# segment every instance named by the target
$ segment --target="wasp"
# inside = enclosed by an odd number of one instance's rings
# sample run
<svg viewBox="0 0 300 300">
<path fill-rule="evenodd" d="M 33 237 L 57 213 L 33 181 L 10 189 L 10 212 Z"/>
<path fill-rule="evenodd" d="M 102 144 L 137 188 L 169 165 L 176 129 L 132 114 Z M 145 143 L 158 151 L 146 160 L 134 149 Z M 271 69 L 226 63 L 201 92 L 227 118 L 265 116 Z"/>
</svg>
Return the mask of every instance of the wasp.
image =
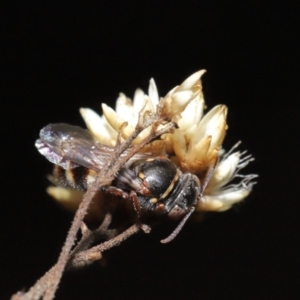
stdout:
<svg viewBox="0 0 300 300">
<path fill-rule="evenodd" d="M 172 234 L 161 242 L 166 243 L 172 240 L 179 232 L 188 218 L 195 209 L 197 202 L 201 200 L 205 186 L 209 180 L 213 170 L 213 168 L 206 177 L 204 185 L 201 185 L 199 178 L 194 174 L 187 172 L 183 173 L 173 162 L 166 157 L 160 156 L 155 156 L 145 153 L 136 153 L 119 170 L 110 186 L 100 188 L 106 192 L 117 195 L 123 198 L 132 200 L 135 209 L 139 215 L 145 212 L 150 212 L 159 216 L 166 216 L 171 219 L 181 221 Z M 73 188 L 82 190 L 86 190 L 90 184 L 94 181 L 98 173 L 103 167 L 114 150 L 114 148 L 95 141 L 89 131 L 79 127 L 61 123 L 62 124 L 49 124 L 40 131 L 40 137 L 35 144 L 39 152 L 55 165 L 53 177 L 62 185 Z"/>
</svg>

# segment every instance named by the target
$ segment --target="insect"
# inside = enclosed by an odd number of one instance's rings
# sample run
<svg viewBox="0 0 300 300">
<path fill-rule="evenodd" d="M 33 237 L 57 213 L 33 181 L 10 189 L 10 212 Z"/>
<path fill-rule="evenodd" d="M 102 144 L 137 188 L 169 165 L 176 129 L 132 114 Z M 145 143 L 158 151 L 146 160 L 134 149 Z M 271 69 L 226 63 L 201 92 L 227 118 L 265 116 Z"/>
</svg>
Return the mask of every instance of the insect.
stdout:
<svg viewBox="0 0 300 300">
<path fill-rule="evenodd" d="M 183 173 L 168 158 L 161 156 L 156 157 L 145 153 L 137 153 L 132 157 L 121 168 L 115 176 L 115 178 L 111 185 L 107 187 L 101 187 L 104 191 L 132 200 L 135 209 L 139 215 L 145 212 L 150 212 L 156 215 L 167 215 L 170 219 L 180 220 L 179 224 L 172 234 L 161 242 L 166 243 L 175 238 L 195 208 L 196 203 L 201 200 L 204 189 L 212 174 L 214 167 L 209 170 L 206 176 L 204 183 L 201 185 L 199 178 L 195 175 L 189 172 Z M 86 130 L 79 127 L 66 124 L 49 124 L 40 131 L 40 137 L 35 144 L 39 152 L 55 165 L 54 176 L 60 184 L 77 189 L 86 190 L 89 184 L 94 181 L 98 173 L 105 164 L 114 150 L 114 148 L 102 144 L 94 140 L 90 133 Z"/>
</svg>

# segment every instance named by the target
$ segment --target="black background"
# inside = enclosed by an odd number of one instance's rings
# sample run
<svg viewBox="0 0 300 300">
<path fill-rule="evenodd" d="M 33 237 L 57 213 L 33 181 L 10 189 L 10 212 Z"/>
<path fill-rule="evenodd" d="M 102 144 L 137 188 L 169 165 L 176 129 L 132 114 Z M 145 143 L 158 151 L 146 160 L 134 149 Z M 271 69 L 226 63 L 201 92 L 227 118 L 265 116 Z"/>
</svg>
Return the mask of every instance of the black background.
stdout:
<svg viewBox="0 0 300 300">
<path fill-rule="evenodd" d="M 300 259 L 299 185 L 298 180 L 299 134 L 298 122 L 299 80 L 297 19 L 300 11 L 298 4 L 269 1 L 120 1 L 88 1 L 55 3 L 51 1 L 24 1 L 2 6 L 1 87 L 1 151 L 2 171 L 1 204 L 0 299 L 7 299 L 13 292 L 30 287 L 39 277 L 55 263 L 72 219 L 72 214 L 59 208 L 45 192 L 47 184 L 46 175 L 52 167 L 33 147 L 40 129 L 48 123 L 63 122 L 85 126 L 78 113 L 79 107 L 89 107 L 99 111 L 101 101 L 112 105 L 121 90 L 132 98 L 135 88 L 140 87 L 147 91 L 149 79 L 154 76 L 161 96 L 196 71 L 205 67 L 208 71 L 203 80 L 205 97 L 208 108 L 223 102 L 229 107 L 229 129 L 225 144 L 228 150 L 239 138 L 243 140 L 242 149 L 248 149 L 257 159 L 243 173 L 258 173 L 260 177 L 251 195 L 243 204 L 225 213 L 212 215 L 202 223 L 189 223 L 175 240 L 166 246 L 158 242 L 166 233 L 163 228 L 148 236 L 141 234 L 132 238 L 119 247 L 107 253 L 107 267 L 96 265 L 78 272 L 65 274 L 57 294 L 57 299 L 221 299 L 232 298 L 255 299 L 294 299 L 299 289 Z"/>
</svg>

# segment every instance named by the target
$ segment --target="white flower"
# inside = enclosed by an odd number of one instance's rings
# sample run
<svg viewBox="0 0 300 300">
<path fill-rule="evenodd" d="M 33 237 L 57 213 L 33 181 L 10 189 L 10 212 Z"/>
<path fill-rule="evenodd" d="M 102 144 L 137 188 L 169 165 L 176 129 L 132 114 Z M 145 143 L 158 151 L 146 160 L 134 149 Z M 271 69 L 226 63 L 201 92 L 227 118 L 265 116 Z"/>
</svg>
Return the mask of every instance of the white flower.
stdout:
<svg viewBox="0 0 300 300">
<path fill-rule="evenodd" d="M 202 198 L 196 206 L 196 211 L 223 211 L 228 209 L 234 204 L 244 199 L 251 191 L 254 183 L 252 180 L 256 175 L 243 176 L 237 173 L 250 162 L 254 159 L 250 156 L 243 157 L 245 153 L 236 152 L 225 154 L 222 145 L 227 128 L 226 118 L 228 109 L 225 105 L 217 105 L 204 115 L 205 105 L 200 78 L 206 71 L 202 70 L 191 75 L 180 85 L 175 87 L 164 97 L 160 99 L 154 79 L 150 80 L 148 95 L 144 93 L 141 89 L 137 89 L 134 95 L 133 101 L 121 93 L 116 102 L 115 110 L 102 103 L 103 116 L 100 116 L 90 108 L 81 108 L 80 112 L 88 128 L 96 140 L 107 145 L 114 146 L 121 126 L 125 122 L 129 123 L 122 132 L 122 138 L 127 139 L 134 130 L 140 111 L 153 113 L 160 109 L 164 109 L 169 118 L 178 125 L 174 132 L 163 135 L 159 141 L 155 141 L 145 147 L 143 151 L 150 152 L 154 155 L 164 155 L 168 157 L 184 172 L 190 172 L 198 176 L 201 182 L 204 182 L 208 169 L 215 166 L 214 172 L 205 190 Z M 149 128 L 140 133 L 136 141 L 137 143 L 149 133 Z M 240 183 L 228 185 L 235 178 L 240 179 Z"/>
<path fill-rule="evenodd" d="M 238 152 L 231 153 L 233 149 L 237 147 L 240 143 L 237 143 L 228 153 L 224 153 L 224 150 L 220 155 L 221 157 L 207 186 L 204 195 L 197 205 L 196 210 L 201 211 L 224 211 L 230 209 L 232 205 L 239 202 L 249 195 L 255 182 L 251 181 L 258 176 L 254 174 L 244 175 L 237 173 L 255 159 L 250 155 L 244 156 L 246 152 Z M 238 183 L 227 185 L 236 178 L 241 179 Z"/>
</svg>

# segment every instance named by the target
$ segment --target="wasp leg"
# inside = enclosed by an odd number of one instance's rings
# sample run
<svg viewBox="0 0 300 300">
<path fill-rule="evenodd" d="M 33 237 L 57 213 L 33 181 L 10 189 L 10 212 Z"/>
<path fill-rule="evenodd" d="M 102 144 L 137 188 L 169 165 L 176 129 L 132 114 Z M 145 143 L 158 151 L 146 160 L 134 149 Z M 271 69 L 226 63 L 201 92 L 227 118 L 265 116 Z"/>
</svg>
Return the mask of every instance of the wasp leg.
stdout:
<svg viewBox="0 0 300 300">
<path fill-rule="evenodd" d="M 137 216 L 137 221 L 136 221 L 140 228 L 146 233 L 150 233 L 151 229 L 151 227 L 141 222 L 141 207 L 139 202 L 138 199 L 136 192 L 132 191 L 129 193 L 129 197 L 132 201 L 135 212 L 136 210 Z"/>
<path fill-rule="evenodd" d="M 128 193 L 120 189 L 113 186 L 108 186 L 110 187 L 104 187 L 103 190 L 104 192 L 120 197 L 124 199 L 129 199 L 132 201 L 135 212 L 136 211 L 138 218 L 139 219 L 140 219 L 141 211 L 141 209 L 136 192 L 132 191 L 129 192 L 131 193 Z"/>
<path fill-rule="evenodd" d="M 135 212 L 136 211 L 138 219 L 139 224 L 140 223 L 141 209 L 138 199 L 136 192 L 132 191 L 129 193 L 129 197 L 132 201 Z"/>
<path fill-rule="evenodd" d="M 118 188 L 111 186 L 107 187 L 103 187 L 103 191 L 112 195 L 118 196 L 124 199 L 129 199 L 130 197 L 130 195 L 126 192 L 125 192 L 122 190 Z"/>
<path fill-rule="evenodd" d="M 138 200 L 138 196 L 137 196 L 136 192 L 132 191 L 129 193 L 125 192 L 122 190 L 113 186 L 108 186 L 110 187 L 103 187 L 103 191 L 112 195 L 114 195 L 120 197 L 124 199 L 129 199 L 132 201 L 134 209 L 135 210 L 137 215 L 137 219 L 136 222 L 141 229 L 146 233 L 148 233 L 151 231 L 151 227 L 147 225 L 142 223 L 140 218 L 141 216 L 141 207 Z"/>
<path fill-rule="evenodd" d="M 141 209 L 136 192 L 132 191 L 129 192 L 131 193 L 128 193 L 120 189 L 113 186 L 108 186 L 110 187 L 104 187 L 103 190 L 104 192 L 120 197 L 124 199 L 129 199 L 132 201 L 134 209 L 136 211 L 139 221 L 141 214 Z"/>
</svg>

